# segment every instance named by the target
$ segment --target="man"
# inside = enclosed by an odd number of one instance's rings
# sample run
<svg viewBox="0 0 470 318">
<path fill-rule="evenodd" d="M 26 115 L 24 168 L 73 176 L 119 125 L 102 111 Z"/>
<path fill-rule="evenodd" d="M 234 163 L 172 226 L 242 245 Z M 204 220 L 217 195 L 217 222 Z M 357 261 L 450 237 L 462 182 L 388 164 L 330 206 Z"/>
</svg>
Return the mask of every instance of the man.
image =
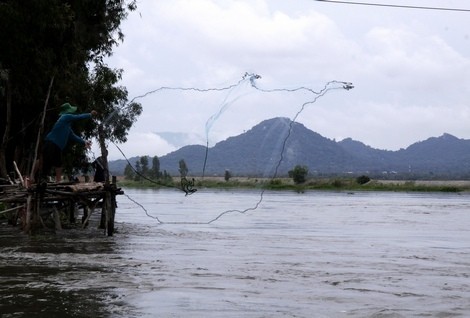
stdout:
<svg viewBox="0 0 470 318">
<path fill-rule="evenodd" d="M 106 149 L 104 153 L 105 157 L 101 156 L 96 159 L 92 164 L 92 166 L 95 170 L 94 178 L 93 181 L 96 182 L 105 182 L 107 177 L 106 164 L 105 160 L 106 160 L 108 153 Z"/>
<path fill-rule="evenodd" d="M 71 127 L 73 122 L 84 119 L 88 119 L 97 115 L 97 111 L 93 110 L 89 113 L 79 114 L 75 114 L 78 108 L 67 103 L 60 106 L 60 116 L 50 132 L 46 136 L 43 148 L 42 169 L 42 178 L 48 175 L 53 166 L 55 169 L 55 176 L 56 182 L 60 182 L 62 178 L 62 153 L 69 142 L 73 142 L 81 144 L 88 148 L 91 146 L 91 141 L 85 141 L 74 133 Z"/>
</svg>

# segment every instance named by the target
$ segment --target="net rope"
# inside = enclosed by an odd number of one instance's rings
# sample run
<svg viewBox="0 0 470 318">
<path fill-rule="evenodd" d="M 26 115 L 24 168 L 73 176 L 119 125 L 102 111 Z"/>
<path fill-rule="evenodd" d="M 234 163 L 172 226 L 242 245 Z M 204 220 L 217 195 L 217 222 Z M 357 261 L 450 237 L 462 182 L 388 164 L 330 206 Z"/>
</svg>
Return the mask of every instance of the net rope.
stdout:
<svg viewBox="0 0 470 318">
<path fill-rule="evenodd" d="M 204 177 L 206 168 L 209 149 L 209 133 L 212 126 L 228 107 L 240 98 L 240 95 L 232 99 L 229 98 L 234 89 L 245 83 L 249 84 L 251 88 L 264 93 L 284 92 L 293 93 L 291 92 L 305 91 L 314 95 L 301 105 L 295 114 L 290 120 L 286 136 L 282 139 L 281 148 L 278 155 L 273 173 L 269 179 L 274 180 L 278 175 L 280 166 L 284 158 L 285 149 L 292 132 L 293 126 L 297 119 L 308 106 L 315 103 L 320 98 L 330 91 L 343 89 L 348 90 L 354 88 L 353 83 L 333 80 L 326 83 L 323 88 L 317 91 L 305 86 L 301 86 L 293 88 L 276 88 L 270 89 L 260 88 L 257 84 L 257 80 L 261 79 L 260 75 L 252 73 L 245 73 L 239 81 L 233 84 L 224 87 L 216 88 L 176 87 L 163 86 L 135 97 L 128 103 L 121 108 L 129 107 L 129 105 L 137 100 L 165 90 L 205 92 L 218 91 L 229 91 L 224 99 L 217 112 L 208 118 L 205 129 L 206 135 L 206 141 L 205 154 L 202 172 L 202 177 Z M 215 217 L 205 222 L 177 221 L 163 221 L 157 216 L 150 214 L 148 210 L 144 206 L 128 195 L 124 194 L 129 200 L 140 207 L 148 217 L 154 219 L 160 224 L 195 224 L 206 225 L 211 224 L 217 221 L 227 214 L 236 213 L 244 214 L 248 212 L 258 209 L 264 199 L 266 189 L 262 188 L 257 202 L 252 206 L 245 209 L 229 209 L 221 212 Z M 189 180 L 182 176 L 180 187 L 166 184 L 153 180 L 141 174 L 134 168 L 125 154 L 122 150 L 116 143 L 112 142 L 125 159 L 134 172 L 146 180 L 157 184 L 161 186 L 178 189 L 189 195 L 198 191 L 194 187 L 194 179 Z M 103 124 L 109 123 L 113 116 L 121 109 L 117 109 L 104 120 Z"/>
</svg>

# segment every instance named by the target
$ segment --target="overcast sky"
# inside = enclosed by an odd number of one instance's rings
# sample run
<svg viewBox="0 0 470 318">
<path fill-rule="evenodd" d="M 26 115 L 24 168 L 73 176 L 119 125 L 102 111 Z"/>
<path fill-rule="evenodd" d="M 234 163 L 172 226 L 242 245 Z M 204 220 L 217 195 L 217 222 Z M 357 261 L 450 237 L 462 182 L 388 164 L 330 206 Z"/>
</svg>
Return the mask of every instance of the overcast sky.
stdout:
<svg viewBox="0 0 470 318">
<path fill-rule="evenodd" d="M 337 89 L 329 91 L 313 104 L 308 104 L 296 120 L 326 138 L 340 140 L 350 137 L 375 148 L 393 150 L 404 148 L 415 142 L 449 133 L 459 138 L 470 139 L 470 12 L 460 12 L 353 5 L 305 0 L 171 0 L 142 0 L 121 27 L 126 37 L 108 61 L 109 66 L 124 69 L 122 85 L 127 87 L 130 99 L 162 87 L 207 89 L 227 87 L 240 81 L 246 72 L 261 75 L 256 81 L 257 87 L 264 89 L 293 89 L 303 86 L 319 91 L 331 80 L 352 82 L 355 88 L 351 90 Z M 265 93 L 252 88 L 249 81 L 245 81 L 231 90 L 201 92 L 172 89 L 164 89 L 135 100 L 143 105 L 143 113 L 130 132 L 128 142 L 120 146 L 127 157 L 146 155 L 161 156 L 186 144 L 214 144 L 229 137 L 242 133 L 265 119 L 276 117 L 294 117 L 304 103 L 313 100 L 314 94 L 306 91 Z M 469 0 L 361 0 L 362 2 L 470 9 Z M 110 159 L 119 159 L 123 156 L 110 144 Z"/>
</svg>

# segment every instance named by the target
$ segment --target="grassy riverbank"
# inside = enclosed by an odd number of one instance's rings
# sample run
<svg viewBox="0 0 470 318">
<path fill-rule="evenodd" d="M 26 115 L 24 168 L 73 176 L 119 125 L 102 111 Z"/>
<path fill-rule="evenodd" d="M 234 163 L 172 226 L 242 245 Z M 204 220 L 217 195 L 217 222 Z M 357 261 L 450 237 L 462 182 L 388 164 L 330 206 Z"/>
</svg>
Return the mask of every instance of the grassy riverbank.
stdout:
<svg viewBox="0 0 470 318">
<path fill-rule="evenodd" d="M 470 181 L 437 180 L 433 181 L 421 180 L 412 181 L 396 180 L 372 180 L 365 184 L 358 184 L 355 178 L 317 179 L 312 179 L 302 184 L 298 185 L 294 184 L 291 178 L 275 178 L 277 179 L 262 178 L 233 177 L 229 181 L 225 181 L 223 177 L 207 177 L 203 178 L 195 178 L 193 187 L 198 189 L 205 188 L 232 189 L 254 189 L 258 188 L 272 190 L 289 190 L 293 191 L 320 190 L 355 191 L 400 191 L 409 192 L 413 191 L 420 192 L 457 192 L 470 191 Z M 181 188 L 179 177 L 174 179 L 170 182 L 165 183 L 153 182 L 147 180 L 139 181 L 120 180 L 118 184 L 122 187 L 139 188 Z"/>
</svg>

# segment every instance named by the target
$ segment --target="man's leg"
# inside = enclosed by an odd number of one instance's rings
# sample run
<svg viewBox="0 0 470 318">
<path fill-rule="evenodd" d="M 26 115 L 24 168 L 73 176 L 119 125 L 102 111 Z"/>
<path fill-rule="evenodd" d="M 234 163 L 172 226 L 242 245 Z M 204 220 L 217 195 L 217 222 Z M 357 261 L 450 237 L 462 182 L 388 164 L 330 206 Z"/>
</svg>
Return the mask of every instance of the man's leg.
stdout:
<svg viewBox="0 0 470 318">
<path fill-rule="evenodd" d="M 56 179 L 56 183 L 60 183 L 62 180 L 62 167 L 55 167 Z"/>
</svg>

